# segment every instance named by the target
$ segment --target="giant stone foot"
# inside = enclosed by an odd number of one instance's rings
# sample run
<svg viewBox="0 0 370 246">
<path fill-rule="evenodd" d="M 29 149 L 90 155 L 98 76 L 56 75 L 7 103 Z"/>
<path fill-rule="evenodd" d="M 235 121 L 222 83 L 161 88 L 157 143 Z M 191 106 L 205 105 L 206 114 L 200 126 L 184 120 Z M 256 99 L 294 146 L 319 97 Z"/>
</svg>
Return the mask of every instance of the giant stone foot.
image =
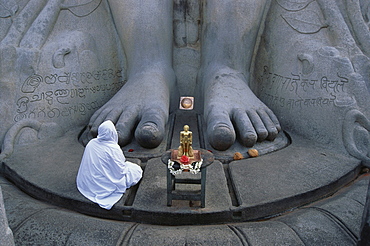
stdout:
<svg viewBox="0 0 370 246">
<path fill-rule="evenodd" d="M 207 133 L 209 141 L 213 148 L 220 150 L 226 150 L 233 144 L 236 138 L 246 147 L 252 147 L 257 141 L 270 140 L 274 140 L 281 128 L 278 120 L 274 113 L 257 98 L 250 89 L 247 84 L 247 79 L 245 75 L 229 68 L 223 68 L 205 77 L 206 83 L 204 94 L 205 96 L 205 118 L 207 126 Z"/>
<path fill-rule="evenodd" d="M 165 126 L 168 119 L 170 95 L 168 85 L 174 81 L 174 75 L 171 69 L 160 71 L 146 71 L 129 77 L 127 82 L 115 96 L 110 100 L 92 116 L 89 125 L 80 139 L 85 145 L 93 137 L 97 136 L 97 130 L 99 125 L 106 120 L 110 120 L 115 123 L 119 137 L 119 144 L 122 146 L 127 145 L 134 136 L 136 140 L 143 148 L 156 148 L 162 141 L 165 134 Z"/>
</svg>

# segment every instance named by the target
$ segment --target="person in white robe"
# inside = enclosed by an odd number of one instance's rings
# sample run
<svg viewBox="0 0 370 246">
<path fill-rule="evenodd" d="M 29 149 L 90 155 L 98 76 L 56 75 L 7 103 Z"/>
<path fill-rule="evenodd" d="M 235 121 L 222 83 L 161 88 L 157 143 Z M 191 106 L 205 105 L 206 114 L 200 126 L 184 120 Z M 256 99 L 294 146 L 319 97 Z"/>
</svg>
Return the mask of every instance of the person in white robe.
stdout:
<svg viewBox="0 0 370 246">
<path fill-rule="evenodd" d="M 118 143 L 118 135 L 115 127 L 112 121 L 109 120 L 104 122 L 99 126 L 97 138 L 90 140 L 85 149 L 76 179 L 77 187 L 81 194 L 91 201 L 96 203 L 101 207 L 105 209 L 110 210 L 114 204 L 118 202 L 128 188 L 138 183 L 142 176 L 142 170 L 140 166 L 134 163 L 127 161 Z"/>
</svg>

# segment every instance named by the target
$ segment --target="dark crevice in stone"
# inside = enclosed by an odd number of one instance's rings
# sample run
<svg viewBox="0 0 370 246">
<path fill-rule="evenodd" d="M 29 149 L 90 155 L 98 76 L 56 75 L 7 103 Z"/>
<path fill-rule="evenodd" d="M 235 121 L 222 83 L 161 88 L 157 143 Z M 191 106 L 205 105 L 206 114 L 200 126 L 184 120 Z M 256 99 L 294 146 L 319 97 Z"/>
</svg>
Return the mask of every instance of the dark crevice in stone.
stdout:
<svg viewBox="0 0 370 246">
<path fill-rule="evenodd" d="M 238 201 L 237 196 L 235 192 L 235 188 L 229 172 L 228 164 L 223 164 L 225 175 L 227 181 L 227 185 L 229 190 L 230 197 L 232 202 L 232 205 L 236 207 L 240 206 L 240 202 Z"/>
</svg>

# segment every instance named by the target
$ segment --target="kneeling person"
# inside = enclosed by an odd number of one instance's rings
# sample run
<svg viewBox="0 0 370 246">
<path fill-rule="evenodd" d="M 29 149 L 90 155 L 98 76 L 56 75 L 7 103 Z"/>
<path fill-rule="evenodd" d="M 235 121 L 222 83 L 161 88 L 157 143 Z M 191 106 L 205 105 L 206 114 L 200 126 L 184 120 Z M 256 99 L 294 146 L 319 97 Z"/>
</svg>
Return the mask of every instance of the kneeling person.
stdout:
<svg viewBox="0 0 370 246">
<path fill-rule="evenodd" d="M 85 197 L 94 202 L 104 209 L 111 209 L 114 204 L 118 202 L 128 188 L 138 183 L 142 176 L 142 170 L 139 165 L 126 161 L 125 157 L 118 143 L 118 135 L 114 125 L 111 121 L 108 120 L 102 123 L 98 129 L 98 136 L 90 141 L 87 145 L 84 152 L 76 180 L 78 189 Z"/>
</svg>

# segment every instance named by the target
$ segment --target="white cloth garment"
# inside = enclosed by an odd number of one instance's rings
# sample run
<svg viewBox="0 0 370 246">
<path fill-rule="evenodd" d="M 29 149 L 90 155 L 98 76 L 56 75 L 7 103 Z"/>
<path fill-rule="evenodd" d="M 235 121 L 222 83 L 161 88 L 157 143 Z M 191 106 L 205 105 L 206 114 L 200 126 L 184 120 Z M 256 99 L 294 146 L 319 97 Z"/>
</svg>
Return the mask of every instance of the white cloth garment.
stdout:
<svg viewBox="0 0 370 246">
<path fill-rule="evenodd" d="M 142 170 L 139 165 L 126 161 L 123 153 L 118 143 L 118 136 L 114 124 L 110 121 L 105 121 L 98 127 L 98 137 L 91 140 L 87 145 L 84 152 L 76 180 L 78 189 L 85 197 L 99 205 L 99 206 L 108 210 L 119 200 L 128 188 L 138 183 L 142 176 Z"/>
</svg>

